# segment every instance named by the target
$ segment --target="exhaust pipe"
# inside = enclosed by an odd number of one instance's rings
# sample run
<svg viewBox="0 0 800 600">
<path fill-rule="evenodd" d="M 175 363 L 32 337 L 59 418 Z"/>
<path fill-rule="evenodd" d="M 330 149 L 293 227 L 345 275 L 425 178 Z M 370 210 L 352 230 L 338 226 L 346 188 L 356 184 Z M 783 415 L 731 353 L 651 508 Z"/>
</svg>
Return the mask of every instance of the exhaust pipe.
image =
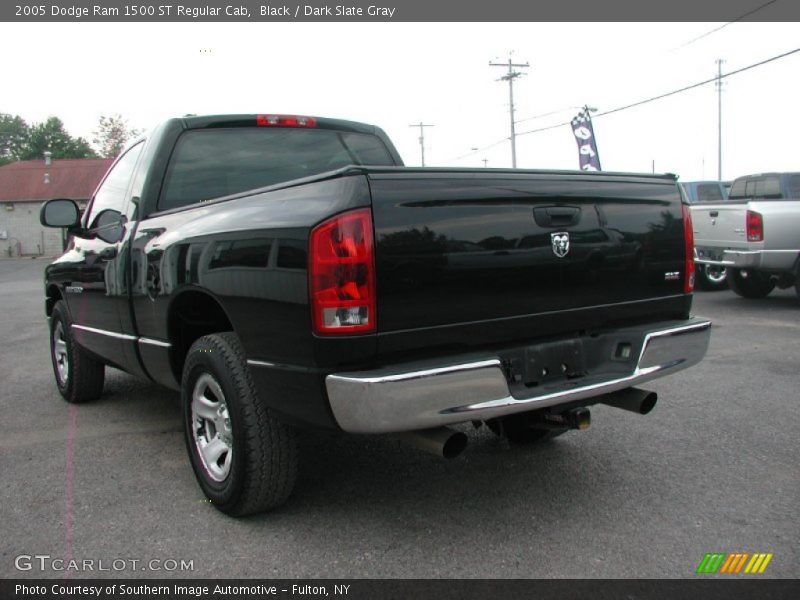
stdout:
<svg viewBox="0 0 800 600">
<path fill-rule="evenodd" d="M 645 415 L 652 411 L 658 401 L 657 393 L 636 388 L 628 388 L 603 396 L 600 403 L 637 413 L 641 415 Z"/>
<path fill-rule="evenodd" d="M 460 455 L 467 445 L 468 439 L 465 433 L 444 427 L 399 433 L 398 437 L 420 449 L 447 459 L 452 459 Z"/>
</svg>

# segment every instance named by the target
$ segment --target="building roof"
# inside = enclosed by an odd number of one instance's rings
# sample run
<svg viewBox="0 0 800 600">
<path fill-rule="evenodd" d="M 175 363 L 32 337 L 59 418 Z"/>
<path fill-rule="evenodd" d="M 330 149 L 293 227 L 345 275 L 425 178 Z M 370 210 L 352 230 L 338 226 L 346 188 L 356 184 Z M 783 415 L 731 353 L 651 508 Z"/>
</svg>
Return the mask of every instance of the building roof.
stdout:
<svg viewBox="0 0 800 600">
<path fill-rule="evenodd" d="M 0 167 L 0 201 L 9 202 L 39 202 L 54 198 L 70 198 L 76 200 L 89 199 L 114 159 L 89 159 L 54 159 L 49 167 L 41 160 L 19 161 Z M 46 182 L 45 174 L 49 174 L 49 182 Z"/>
</svg>

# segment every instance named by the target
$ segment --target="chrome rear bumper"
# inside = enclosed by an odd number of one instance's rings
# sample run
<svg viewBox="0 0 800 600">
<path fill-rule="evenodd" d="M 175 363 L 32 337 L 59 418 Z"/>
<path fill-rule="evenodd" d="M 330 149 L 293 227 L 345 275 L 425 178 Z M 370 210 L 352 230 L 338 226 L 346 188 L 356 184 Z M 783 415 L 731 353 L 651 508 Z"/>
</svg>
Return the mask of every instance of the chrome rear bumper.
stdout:
<svg viewBox="0 0 800 600">
<path fill-rule="evenodd" d="M 800 250 L 739 250 L 729 249 L 723 250 L 721 258 L 717 260 L 707 257 L 702 249 L 695 248 L 695 262 L 702 264 L 724 267 L 751 269 L 760 269 L 774 271 L 792 271 L 795 267 Z"/>
<path fill-rule="evenodd" d="M 706 353 L 710 337 L 711 321 L 695 318 L 680 323 L 644 331 L 639 356 L 632 371 L 625 375 L 597 372 L 575 379 L 557 381 L 525 391 L 525 397 L 516 397 L 512 394 L 499 356 L 472 357 L 468 360 L 446 363 L 419 362 L 368 371 L 331 374 L 326 377 L 326 386 L 331 408 L 340 427 L 345 431 L 356 433 L 394 432 L 424 429 L 473 420 L 481 420 L 584 400 L 637 385 L 697 364 Z"/>
</svg>

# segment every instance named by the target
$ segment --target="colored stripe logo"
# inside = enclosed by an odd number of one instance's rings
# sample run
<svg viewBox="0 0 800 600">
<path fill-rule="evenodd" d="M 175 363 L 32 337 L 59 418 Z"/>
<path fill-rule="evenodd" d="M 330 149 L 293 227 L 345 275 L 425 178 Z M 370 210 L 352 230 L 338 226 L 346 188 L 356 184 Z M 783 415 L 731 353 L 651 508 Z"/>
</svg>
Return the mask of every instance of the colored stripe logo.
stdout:
<svg viewBox="0 0 800 600">
<path fill-rule="evenodd" d="M 697 568 L 696 573 L 701 574 L 762 574 L 766 569 L 773 556 L 773 553 L 748 553 L 706 553 L 701 562 Z"/>
</svg>

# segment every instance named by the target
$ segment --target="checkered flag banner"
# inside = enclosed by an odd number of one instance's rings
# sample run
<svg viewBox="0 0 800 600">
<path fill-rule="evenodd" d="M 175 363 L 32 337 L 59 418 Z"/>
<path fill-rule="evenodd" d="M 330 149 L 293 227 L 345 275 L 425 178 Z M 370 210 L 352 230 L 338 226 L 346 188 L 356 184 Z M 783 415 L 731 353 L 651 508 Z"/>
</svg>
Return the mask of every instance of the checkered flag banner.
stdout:
<svg viewBox="0 0 800 600">
<path fill-rule="evenodd" d="M 578 148 L 580 169 L 586 171 L 600 171 L 601 168 L 598 151 L 590 115 L 588 109 L 585 109 L 572 119 L 571 124 L 572 130 L 576 140 Z"/>
</svg>

